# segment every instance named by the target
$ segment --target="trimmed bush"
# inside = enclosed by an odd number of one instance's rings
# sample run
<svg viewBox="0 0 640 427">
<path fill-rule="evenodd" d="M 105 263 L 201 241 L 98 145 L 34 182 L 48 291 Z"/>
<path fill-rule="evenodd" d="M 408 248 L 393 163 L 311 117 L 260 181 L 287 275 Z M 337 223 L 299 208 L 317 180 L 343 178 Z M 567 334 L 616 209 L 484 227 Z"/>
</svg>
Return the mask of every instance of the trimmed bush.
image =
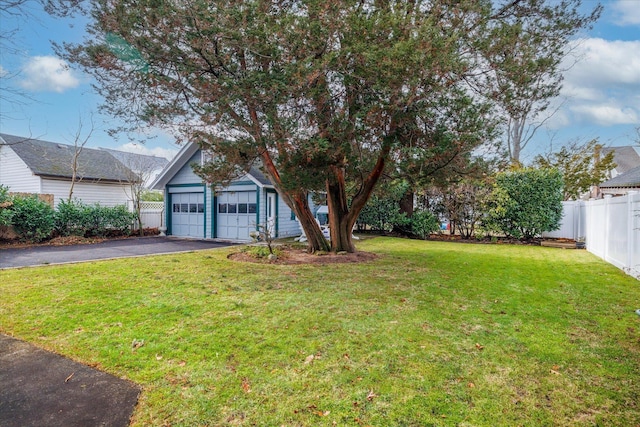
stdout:
<svg viewBox="0 0 640 427">
<path fill-rule="evenodd" d="M 19 196 L 13 198 L 13 204 L 9 210 L 8 219 L 14 230 L 21 240 L 33 242 L 39 242 L 50 238 L 54 229 L 54 224 L 55 212 L 51 206 L 36 196 L 31 196 L 23 197 Z"/>
<path fill-rule="evenodd" d="M 489 215 L 487 227 L 501 232 L 510 237 L 530 239 L 539 235 L 543 232 L 558 230 L 562 216 L 563 184 L 562 176 L 557 169 L 523 169 L 499 174 L 498 173 L 491 197 Z"/>
<path fill-rule="evenodd" d="M 88 207 L 81 202 L 76 200 L 70 201 L 61 201 L 58 206 L 55 217 L 55 231 L 61 236 L 85 236 L 86 230 L 87 230 L 85 218 Z"/>
<path fill-rule="evenodd" d="M 88 205 L 76 200 L 69 202 L 60 202 L 56 215 L 56 230 L 60 235 L 65 236 L 74 235 L 88 237 L 105 237 L 111 234 L 120 234 L 129 235 L 131 232 L 131 227 L 136 218 L 135 213 L 129 212 L 125 206 L 121 205 L 113 207 L 106 207 L 98 204 L 92 205 Z"/>
</svg>

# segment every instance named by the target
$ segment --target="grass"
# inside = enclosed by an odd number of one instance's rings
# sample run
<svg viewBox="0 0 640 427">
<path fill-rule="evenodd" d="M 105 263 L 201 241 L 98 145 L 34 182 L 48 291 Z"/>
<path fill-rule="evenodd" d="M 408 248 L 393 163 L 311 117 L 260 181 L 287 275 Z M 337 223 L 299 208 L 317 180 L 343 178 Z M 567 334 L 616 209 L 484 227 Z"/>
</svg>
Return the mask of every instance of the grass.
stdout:
<svg viewBox="0 0 640 427">
<path fill-rule="evenodd" d="M 0 271 L 0 330 L 140 384 L 144 389 L 131 425 L 214 426 L 232 425 L 287 426 L 527 426 L 640 425 L 640 319 L 633 311 L 640 306 L 640 283 L 585 251 L 523 246 L 477 245 L 378 238 L 361 242 L 358 248 L 382 255 L 378 260 L 364 264 L 281 266 L 227 261 L 228 250 L 223 250 L 27 269 Z M 133 340 L 144 341 L 143 346 L 133 349 Z"/>
</svg>

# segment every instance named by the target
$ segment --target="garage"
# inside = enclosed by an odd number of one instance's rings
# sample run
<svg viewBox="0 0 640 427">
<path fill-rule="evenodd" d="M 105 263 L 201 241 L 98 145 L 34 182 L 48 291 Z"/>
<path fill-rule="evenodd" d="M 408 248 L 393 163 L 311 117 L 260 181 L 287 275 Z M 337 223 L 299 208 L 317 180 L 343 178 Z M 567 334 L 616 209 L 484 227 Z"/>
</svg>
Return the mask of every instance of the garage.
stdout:
<svg viewBox="0 0 640 427">
<path fill-rule="evenodd" d="M 256 231 L 257 210 L 256 191 L 239 191 L 237 192 L 221 192 L 217 198 L 216 212 L 217 237 L 222 239 L 251 241 L 250 232 Z"/>
<path fill-rule="evenodd" d="M 203 192 L 193 193 L 175 193 L 171 194 L 171 234 L 175 236 L 205 238 L 205 204 Z"/>
</svg>

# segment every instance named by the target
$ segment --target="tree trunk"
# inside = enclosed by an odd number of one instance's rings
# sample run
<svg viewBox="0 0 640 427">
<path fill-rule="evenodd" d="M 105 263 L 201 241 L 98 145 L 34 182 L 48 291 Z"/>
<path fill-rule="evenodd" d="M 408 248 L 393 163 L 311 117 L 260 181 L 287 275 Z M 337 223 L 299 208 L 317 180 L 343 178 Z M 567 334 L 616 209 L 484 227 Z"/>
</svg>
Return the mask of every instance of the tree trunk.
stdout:
<svg viewBox="0 0 640 427">
<path fill-rule="evenodd" d="M 309 252 L 323 251 L 327 252 L 331 249 L 329 244 L 324 236 L 320 227 L 312 213 L 307 200 L 306 194 L 301 194 L 297 193 L 292 198 L 294 211 L 306 236 L 309 247 L 308 248 Z"/>
<path fill-rule="evenodd" d="M 336 252 L 345 251 L 351 253 L 356 251 L 352 236 L 352 230 L 357 216 L 350 212 L 347 202 L 344 179 L 336 179 L 334 183 L 327 182 L 327 199 L 329 224 L 331 239 L 331 251 Z"/>
</svg>

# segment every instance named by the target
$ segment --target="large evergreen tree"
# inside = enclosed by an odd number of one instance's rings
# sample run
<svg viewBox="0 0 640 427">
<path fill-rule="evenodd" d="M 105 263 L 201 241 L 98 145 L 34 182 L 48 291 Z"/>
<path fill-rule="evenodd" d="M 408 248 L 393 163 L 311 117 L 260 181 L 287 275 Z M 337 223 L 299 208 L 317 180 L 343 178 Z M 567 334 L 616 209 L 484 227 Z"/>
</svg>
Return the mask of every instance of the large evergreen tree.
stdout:
<svg viewBox="0 0 640 427">
<path fill-rule="evenodd" d="M 538 34 L 554 36 L 558 26 L 580 27 L 586 23 L 578 13 L 579 0 L 547 4 L 541 0 L 511 0 L 500 4 L 490 0 L 307 1 L 111 0 L 95 0 L 92 8 L 91 40 L 80 46 L 67 46 L 67 59 L 80 64 L 95 76 L 107 110 L 136 127 L 143 123 L 170 129 L 180 141 L 194 141 L 215 154 L 212 161 L 197 171 L 208 183 L 221 184 L 257 162 L 298 217 L 314 251 L 330 249 L 308 208 L 308 192 L 325 190 L 330 213 L 331 250 L 354 251 L 351 229 L 386 167 L 448 161 L 468 154 L 487 138 L 493 127 L 488 115 L 499 88 L 487 92 L 489 69 L 496 65 L 496 36 L 507 45 L 516 45 L 524 35 L 508 28 L 523 21 L 545 24 Z M 517 23 L 506 18 L 518 15 Z"/>
</svg>

